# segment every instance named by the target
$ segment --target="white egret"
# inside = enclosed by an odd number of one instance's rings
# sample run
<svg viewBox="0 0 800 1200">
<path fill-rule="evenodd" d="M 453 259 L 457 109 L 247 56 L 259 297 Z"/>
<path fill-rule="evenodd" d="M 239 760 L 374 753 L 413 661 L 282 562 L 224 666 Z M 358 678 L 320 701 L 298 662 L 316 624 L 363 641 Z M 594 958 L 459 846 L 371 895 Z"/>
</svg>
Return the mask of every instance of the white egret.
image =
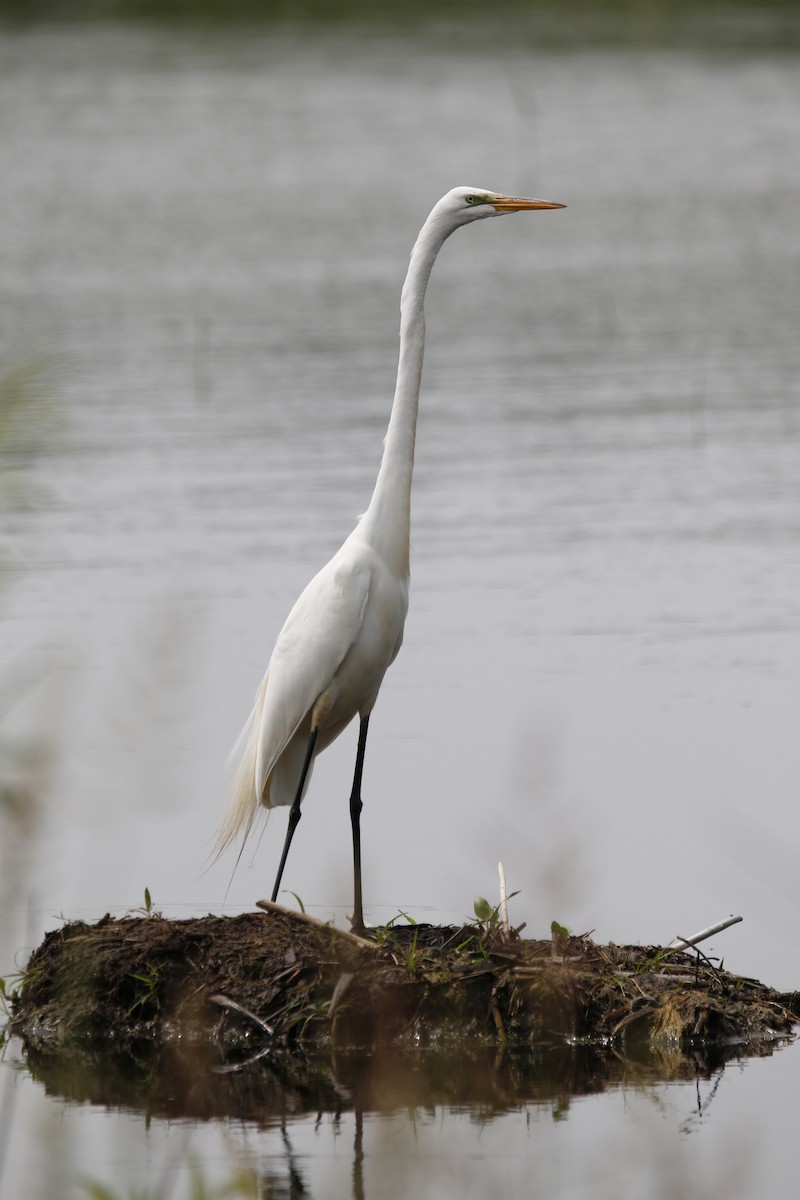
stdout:
<svg viewBox="0 0 800 1200">
<path fill-rule="evenodd" d="M 451 190 L 434 206 L 415 243 L 401 298 L 400 353 L 395 393 L 377 481 L 367 511 L 337 553 L 310 582 L 294 606 L 279 635 L 252 712 L 237 745 L 241 756 L 217 845 L 220 852 L 241 832 L 244 845 L 259 807 L 291 806 L 283 850 L 272 895 L 275 902 L 316 754 L 330 744 L 358 713 L 361 722 L 350 802 L 354 866 L 353 929 L 363 930 L 360 833 L 361 783 L 369 721 L 384 675 L 400 649 L 408 604 L 409 572 L 410 497 L 424 342 L 424 295 L 433 264 L 445 240 L 459 227 L 481 219 L 518 211 L 563 208 L 561 204 L 500 194 L 476 188 L 462 187 Z"/>
</svg>

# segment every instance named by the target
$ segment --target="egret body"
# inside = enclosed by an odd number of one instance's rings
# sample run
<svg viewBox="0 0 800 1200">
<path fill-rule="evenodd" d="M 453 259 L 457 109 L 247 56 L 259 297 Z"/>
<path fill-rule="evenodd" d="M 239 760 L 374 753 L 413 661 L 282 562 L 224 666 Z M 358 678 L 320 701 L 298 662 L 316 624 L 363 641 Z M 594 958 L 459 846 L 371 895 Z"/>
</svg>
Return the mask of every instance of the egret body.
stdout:
<svg viewBox="0 0 800 1200">
<path fill-rule="evenodd" d="M 272 896 L 275 901 L 316 755 L 332 742 L 357 714 L 360 720 L 356 765 L 350 801 L 354 864 L 353 929 L 363 930 L 360 833 L 361 783 L 369 720 L 385 673 L 401 647 L 409 593 L 410 500 L 418 405 L 424 349 L 424 295 L 433 264 L 445 240 L 462 225 L 511 212 L 565 207 L 543 200 L 512 197 L 475 188 L 459 187 L 449 192 L 434 206 L 416 241 L 401 296 L 400 351 L 395 395 L 376 484 L 367 510 L 341 548 L 308 585 L 292 609 L 278 637 L 251 714 L 239 740 L 239 762 L 218 843 L 220 852 L 241 833 L 244 843 L 260 807 L 291 806 L 282 855 Z"/>
</svg>

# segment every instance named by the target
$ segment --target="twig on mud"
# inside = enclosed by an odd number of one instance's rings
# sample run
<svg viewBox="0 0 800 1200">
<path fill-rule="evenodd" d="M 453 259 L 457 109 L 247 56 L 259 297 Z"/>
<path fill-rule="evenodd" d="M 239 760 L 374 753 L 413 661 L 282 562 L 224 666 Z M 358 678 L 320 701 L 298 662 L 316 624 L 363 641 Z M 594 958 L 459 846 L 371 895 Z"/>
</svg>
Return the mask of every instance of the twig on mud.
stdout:
<svg viewBox="0 0 800 1200">
<path fill-rule="evenodd" d="M 497 1001 L 496 996 L 492 995 L 490 1010 L 494 1021 L 500 1043 L 505 1044 L 508 1040 Z"/>
<path fill-rule="evenodd" d="M 658 1005 L 648 1005 L 630 1011 L 611 1028 L 609 1037 L 614 1037 L 625 1029 L 629 1025 L 637 1020 L 645 1017 L 654 1015 L 658 1010 Z"/>
<path fill-rule="evenodd" d="M 714 935 L 743 920 L 742 916 L 733 916 L 714 925 L 702 930 L 688 938 L 677 938 L 672 941 L 667 948 L 670 950 L 684 950 L 695 946 L 700 942 Z"/>
<path fill-rule="evenodd" d="M 355 977 L 352 973 L 343 973 L 338 979 L 333 992 L 328 1009 L 327 1014 L 328 1019 L 331 1019 L 341 1003 Z"/>
<path fill-rule="evenodd" d="M 221 994 L 216 994 L 209 997 L 210 1001 L 222 1007 L 228 1008 L 246 1017 L 254 1023 L 271 1038 L 275 1035 L 273 1028 L 254 1013 L 236 1001 Z M 271 1044 L 263 1047 L 253 1055 L 235 1064 L 213 1067 L 213 1072 L 217 1074 L 227 1074 L 241 1070 L 264 1057 L 272 1052 L 273 1048 Z"/>
<path fill-rule="evenodd" d="M 363 949 L 368 949 L 373 952 L 377 952 L 379 948 L 376 943 L 360 937 L 352 932 L 340 929 L 309 914 L 293 910 L 268 900 L 256 900 L 256 906 L 266 912 L 280 914 L 330 932 Z"/>
<path fill-rule="evenodd" d="M 211 1068 L 212 1073 L 221 1075 L 234 1073 L 243 1070 L 258 1061 L 272 1053 L 272 1047 L 266 1046 L 251 1056 L 237 1063 L 221 1066 L 215 1066 Z"/>
<path fill-rule="evenodd" d="M 270 1037 L 274 1036 L 274 1029 L 254 1013 L 236 1001 L 221 994 L 216 994 L 209 997 L 210 1001 L 217 1004 L 222 1007 L 226 1007 L 246 1017 L 255 1023 L 264 1032 Z"/>
</svg>

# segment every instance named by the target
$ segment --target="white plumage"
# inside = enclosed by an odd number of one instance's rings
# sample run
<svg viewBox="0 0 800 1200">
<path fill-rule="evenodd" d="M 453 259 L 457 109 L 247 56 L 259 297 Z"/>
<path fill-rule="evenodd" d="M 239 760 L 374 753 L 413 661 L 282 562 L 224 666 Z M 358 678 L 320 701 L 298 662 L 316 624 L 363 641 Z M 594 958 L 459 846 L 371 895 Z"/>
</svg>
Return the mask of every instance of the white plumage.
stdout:
<svg viewBox="0 0 800 1200">
<path fill-rule="evenodd" d="M 330 744 L 357 714 L 361 721 L 355 777 L 350 802 L 353 831 L 355 891 L 353 928 L 363 929 L 360 859 L 361 774 L 369 718 L 385 673 L 400 649 L 408 605 L 410 500 L 418 403 L 424 347 L 424 296 L 433 263 L 445 239 L 462 224 L 507 212 L 564 207 L 550 202 L 512 197 L 473 188 L 455 188 L 434 207 L 416 240 L 401 298 L 400 355 L 396 389 L 379 473 L 369 508 L 341 548 L 304 589 L 279 634 L 253 710 L 237 745 L 240 760 L 218 842 L 220 852 L 241 832 L 246 839 L 260 806 L 291 805 L 289 825 L 273 894 L 275 900 L 302 801 L 311 776 L 314 755 Z"/>
</svg>

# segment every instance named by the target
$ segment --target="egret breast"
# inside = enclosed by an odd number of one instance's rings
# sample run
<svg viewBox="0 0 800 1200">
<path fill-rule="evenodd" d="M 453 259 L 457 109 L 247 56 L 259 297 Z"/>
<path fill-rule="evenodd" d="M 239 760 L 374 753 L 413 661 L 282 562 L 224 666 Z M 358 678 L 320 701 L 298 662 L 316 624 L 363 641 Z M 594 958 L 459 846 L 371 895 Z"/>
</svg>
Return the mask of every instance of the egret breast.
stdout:
<svg viewBox="0 0 800 1200">
<path fill-rule="evenodd" d="M 366 716 L 373 707 L 386 671 L 396 656 L 402 642 L 404 623 L 408 607 L 408 584 L 404 581 L 398 581 L 381 563 L 379 569 L 374 569 L 369 595 L 358 634 L 336 673 L 330 687 L 320 698 L 327 710 L 321 726 L 321 735 L 331 731 L 331 736 L 324 736 L 324 744 L 329 744 L 340 730 L 356 715 Z"/>
</svg>

